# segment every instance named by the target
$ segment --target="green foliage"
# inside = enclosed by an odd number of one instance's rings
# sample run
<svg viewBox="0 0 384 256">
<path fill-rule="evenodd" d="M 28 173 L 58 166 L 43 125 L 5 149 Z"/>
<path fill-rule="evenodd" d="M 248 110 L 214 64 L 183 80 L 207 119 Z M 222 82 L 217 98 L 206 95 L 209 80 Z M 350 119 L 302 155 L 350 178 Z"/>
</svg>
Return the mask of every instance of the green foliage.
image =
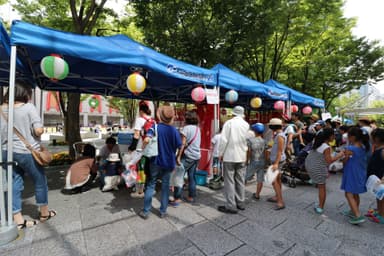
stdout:
<svg viewBox="0 0 384 256">
<path fill-rule="evenodd" d="M 128 123 L 131 128 L 133 124 L 134 123 L 137 112 L 138 106 L 138 101 L 133 99 L 127 99 L 112 97 L 107 97 L 109 106 L 110 107 L 114 109 L 118 109 L 121 115 L 122 114 L 123 115 L 125 120 L 127 120 Z"/>
<path fill-rule="evenodd" d="M 357 108 L 359 104 L 361 104 L 362 99 L 359 93 L 357 92 L 353 92 L 355 93 L 350 93 L 342 95 L 334 100 L 331 105 L 329 109 L 333 114 L 338 114 L 337 112 L 342 115 L 346 111 L 350 109 Z"/>
<path fill-rule="evenodd" d="M 135 21 L 144 33 L 146 43 L 164 53 L 195 64 L 203 64 L 208 67 L 220 62 L 261 82 L 273 78 L 305 93 L 325 99 L 328 105 L 341 94 L 362 85 L 369 79 L 380 80 L 384 71 L 383 48 L 376 42 L 370 42 L 363 38 L 356 38 L 352 36 L 351 30 L 355 24 L 355 20 L 343 17 L 343 0 L 282 0 L 278 1 L 262 0 L 211 0 L 201 1 L 179 0 L 157 0 L 149 1 L 131 0 L 136 11 Z"/>
</svg>

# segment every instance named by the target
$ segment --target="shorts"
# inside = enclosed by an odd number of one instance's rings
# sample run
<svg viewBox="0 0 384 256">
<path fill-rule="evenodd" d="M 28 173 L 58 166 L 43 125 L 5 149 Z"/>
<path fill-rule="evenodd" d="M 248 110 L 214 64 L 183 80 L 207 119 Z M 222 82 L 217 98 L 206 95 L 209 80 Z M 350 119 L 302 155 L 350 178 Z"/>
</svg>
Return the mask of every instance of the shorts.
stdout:
<svg viewBox="0 0 384 256">
<path fill-rule="evenodd" d="M 220 160 L 219 162 L 219 157 L 213 157 L 212 163 L 212 167 L 215 168 L 216 168 L 220 169 L 221 165 Z"/>
<path fill-rule="evenodd" d="M 263 161 L 252 161 L 249 166 L 250 172 L 251 173 L 255 173 L 257 178 L 257 182 L 261 183 L 264 182 L 265 166 L 265 162 Z"/>
</svg>

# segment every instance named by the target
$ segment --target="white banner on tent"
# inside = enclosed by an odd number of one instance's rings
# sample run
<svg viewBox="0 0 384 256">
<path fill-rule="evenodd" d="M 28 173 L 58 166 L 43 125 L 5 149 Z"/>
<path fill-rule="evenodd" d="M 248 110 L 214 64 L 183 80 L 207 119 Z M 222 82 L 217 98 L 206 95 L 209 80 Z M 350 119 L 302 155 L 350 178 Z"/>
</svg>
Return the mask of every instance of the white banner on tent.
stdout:
<svg viewBox="0 0 384 256">
<path fill-rule="evenodd" d="M 324 121 L 328 119 L 331 119 L 332 117 L 331 113 L 327 112 L 326 113 L 322 113 L 321 116 L 322 116 L 322 120 L 324 120 Z"/>
<path fill-rule="evenodd" d="M 219 104 L 219 97 L 218 93 L 216 89 L 205 89 L 206 95 L 207 104 Z"/>
</svg>

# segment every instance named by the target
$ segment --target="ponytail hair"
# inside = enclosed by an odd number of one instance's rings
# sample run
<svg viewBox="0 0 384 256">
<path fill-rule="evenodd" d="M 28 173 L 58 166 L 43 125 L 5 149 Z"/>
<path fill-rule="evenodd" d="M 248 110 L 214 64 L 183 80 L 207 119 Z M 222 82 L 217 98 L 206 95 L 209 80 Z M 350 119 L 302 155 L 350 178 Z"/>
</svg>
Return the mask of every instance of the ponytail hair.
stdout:
<svg viewBox="0 0 384 256">
<path fill-rule="evenodd" d="M 324 143 L 329 140 L 334 134 L 334 130 L 331 128 L 324 128 L 321 132 L 317 134 L 314 140 L 313 149 L 317 149 L 318 148 Z"/>
<path fill-rule="evenodd" d="M 369 151 L 371 146 L 370 143 L 370 138 L 368 132 L 365 128 L 362 128 L 355 126 L 351 128 L 350 128 L 348 132 L 348 136 L 352 136 L 356 138 L 356 141 L 361 142 L 364 146 L 367 153 Z"/>
</svg>

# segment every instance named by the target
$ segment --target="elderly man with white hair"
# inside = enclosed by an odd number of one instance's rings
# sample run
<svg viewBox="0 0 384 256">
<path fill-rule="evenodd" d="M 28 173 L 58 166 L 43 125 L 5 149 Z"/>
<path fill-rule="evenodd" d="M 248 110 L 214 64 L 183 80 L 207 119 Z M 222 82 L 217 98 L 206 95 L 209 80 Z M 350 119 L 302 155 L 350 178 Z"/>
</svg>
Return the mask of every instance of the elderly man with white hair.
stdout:
<svg viewBox="0 0 384 256">
<path fill-rule="evenodd" d="M 224 192 L 226 200 L 226 205 L 217 207 L 220 212 L 235 214 L 239 208 L 240 211 L 245 209 L 244 203 L 245 199 L 245 172 L 246 168 L 245 166 L 247 154 L 247 139 L 249 128 L 249 124 L 244 119 L 244 108 L 240 106 L 235 106 L 232 111 L 233 118 L 225 122 L 222 129 L 219 151 L 219 158 L 223 161 L 224 183 Z"/>
</svg>

